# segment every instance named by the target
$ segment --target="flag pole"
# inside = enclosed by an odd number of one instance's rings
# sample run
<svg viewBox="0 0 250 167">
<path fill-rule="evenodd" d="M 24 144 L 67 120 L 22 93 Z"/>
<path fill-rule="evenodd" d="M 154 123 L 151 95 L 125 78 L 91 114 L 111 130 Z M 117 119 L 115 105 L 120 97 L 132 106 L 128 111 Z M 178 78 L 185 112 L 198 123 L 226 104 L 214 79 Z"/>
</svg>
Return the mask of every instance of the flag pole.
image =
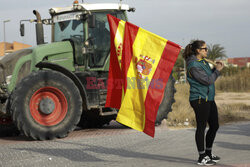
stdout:
<svg viewBox="0 0 250 167">
<path fill-rule="evenodd" d="M 216 62 L 212 61 L 212 60 L 205 58 L 203 59 L 209 63 L 213 64 L 215 67 L 217 65 Z"/>
</svg>

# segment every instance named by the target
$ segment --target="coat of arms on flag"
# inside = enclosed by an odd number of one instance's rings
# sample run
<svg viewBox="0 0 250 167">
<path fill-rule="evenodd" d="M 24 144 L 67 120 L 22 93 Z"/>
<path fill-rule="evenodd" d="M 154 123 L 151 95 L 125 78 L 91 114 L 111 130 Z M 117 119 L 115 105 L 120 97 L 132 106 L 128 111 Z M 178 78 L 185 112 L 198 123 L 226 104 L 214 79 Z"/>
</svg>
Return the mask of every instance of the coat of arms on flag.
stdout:
<svg viewBox="0 0 250 167">
<path fill-rule="evenodd" d="M 145 76 L 150 74 L 152 68 L 152 64 L 154 64 L 154 60 L 153 60 L 150 58 L 146 56 L 140 55 L 141 58 L 140 58 L 138 62 L 136 57 L 135 59 L 137 68 L 139 74 L 138 74 L 141 79 L 144 79 L 145 77 Z"/>
<path fill-rule="evenodd" d="M 109 14 L 108 17 L 110 28 L 111 43 L 109 76 L 108 81 L 108 90 L 106 104 L 105 106 L 119 109 L 119 110 L 116 120 L 121 123 L 132 128 L 143 132 L 153 137 L 154 138 L 156 114 L 164 94 L 164 89 L 181 48 L 180 46 L 157 35 L 143 29 L 128 22 L 123 21 Z M 122 88 L 116 89 L 115 82 L 118 80 L 122 80 Z M 153 85 L 157 81 L 160 86 L 156 87 Z M 134 86 L 130 87 L 131 81 Z"/>
</svg>

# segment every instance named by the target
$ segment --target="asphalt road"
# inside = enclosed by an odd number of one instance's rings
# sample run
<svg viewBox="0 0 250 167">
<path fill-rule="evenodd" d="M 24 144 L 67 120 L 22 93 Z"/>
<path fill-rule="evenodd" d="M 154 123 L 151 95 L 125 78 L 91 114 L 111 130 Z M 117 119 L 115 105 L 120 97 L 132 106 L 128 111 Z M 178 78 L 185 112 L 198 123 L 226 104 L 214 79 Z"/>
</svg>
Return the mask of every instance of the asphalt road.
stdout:
<svg viewBox="0 0 250 167">
<path fill-rule="evenodd" d="M 195 129 L 184 129 L 172 130 L 165 127 L 157 127 L 156 130 L 155 138 L 151 138 L 144 134 L 114 123 L 112 125 L 99 129 L 77 130 L 70 134 L 67 138 L 50 141 L 31 141 L 23 136 L 7 138 L 0 138 L 0 167 L 6 167 L 22 166 L 27 167 L 39 167 L 56 166 L 60 167 L 69 166 L 78 166 L 97 167 L 101 166 L 114 167 L 166 167 L 186 167 L 197 166 L 196 161 L 198 156 L 195 145 L 194 138 Z M 214 145 L 214 153 L 223 159 L 215 166 L 232 167 L 250 167 L 250 122 L 244 122 L 242 123 L 236 123 L 220 127 Z"/>
</svg>

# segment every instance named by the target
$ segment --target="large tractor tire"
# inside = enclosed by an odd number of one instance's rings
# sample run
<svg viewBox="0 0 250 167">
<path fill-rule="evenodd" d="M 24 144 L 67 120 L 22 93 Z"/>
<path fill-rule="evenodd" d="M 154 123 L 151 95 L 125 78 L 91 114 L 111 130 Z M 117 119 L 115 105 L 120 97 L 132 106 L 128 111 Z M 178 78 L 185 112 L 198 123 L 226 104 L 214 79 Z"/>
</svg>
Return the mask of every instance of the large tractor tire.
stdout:
<svg viewBox="0 0 250 167">
<path fill-rule="evenodd" d="M 80 119 L 82 111 L 82 100 L 78 89 L 75 85 L 73 81 L 66 76 L 58 72 L 50 70 L 45 70 L 43 71 L 33 72 L 28 76 L 23 79 L 16 87 L 13 94 L 12 99 L 11 110 L 13 121 L 19 130 L 27 136 L 32 138 L 36 140 L 47 140 L 57 138 L 62 138 L 67 136 L 69 132 L 75 129 L 76 126 Z"/>
<path fill-rule="evenodd" d="M 171 75 L 169 77 L 166 87 L 164 91 L 164 97 L 161 104 L 160 105 L 158 110 L 155 124 L 158 125 L 160 125 L 162 120 L 167 118 L 168 113 L 172 111 L 172 104 L 175 102 L 174 95 L 176 91 L 175 86 L 174 88 L 175 80 L 172 75 L 172 72 Z"/>
</svg>

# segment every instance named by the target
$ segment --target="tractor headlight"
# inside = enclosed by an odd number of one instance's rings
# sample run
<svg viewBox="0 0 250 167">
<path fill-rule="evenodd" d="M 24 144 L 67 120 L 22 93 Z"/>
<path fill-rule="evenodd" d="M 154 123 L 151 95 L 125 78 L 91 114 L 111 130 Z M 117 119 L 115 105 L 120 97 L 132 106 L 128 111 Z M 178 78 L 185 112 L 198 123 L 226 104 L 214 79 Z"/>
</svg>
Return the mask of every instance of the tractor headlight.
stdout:
<svg viewBox="0 0 250 167">
<path fill-rule="evenodd" d="M 6 81 L 7 85 L 9 85 L 12 77 L 12 75 L 10 75 L 6 77 Z"/>
<path fill-rule="evenodd" d="M 84 42 L 85 46 L 89 46 L 89 41 L 87 40 Z"/>
<path fill-rule="evenodd" d="M 78 10 L 82 10 L 84 8 L 80 5 L 78 5 L 77 8 Z"/>
<path fill-rule="evenodd" d="M 76 10 L 78 5 L 74 4 L 73 7 L 74 10 Z"/>
<path fill-rule="evenodd" d="M 80 20 L 81 18 L 81 16 L 80 15 L 76 15 L 76 20 Z"/>
<path fill-rule="evenodd" d="M 75 10 L 83 10 L 83 7 L 81 5 L 75 4 L 73 6 L 74 11 Z"/>
<path fill-rule="evenodd" d="M 55 13 L 55 10 L 53 9 L 49 9 L 49 13 L 52 15 L 56 14 Z"/>
</svg>

